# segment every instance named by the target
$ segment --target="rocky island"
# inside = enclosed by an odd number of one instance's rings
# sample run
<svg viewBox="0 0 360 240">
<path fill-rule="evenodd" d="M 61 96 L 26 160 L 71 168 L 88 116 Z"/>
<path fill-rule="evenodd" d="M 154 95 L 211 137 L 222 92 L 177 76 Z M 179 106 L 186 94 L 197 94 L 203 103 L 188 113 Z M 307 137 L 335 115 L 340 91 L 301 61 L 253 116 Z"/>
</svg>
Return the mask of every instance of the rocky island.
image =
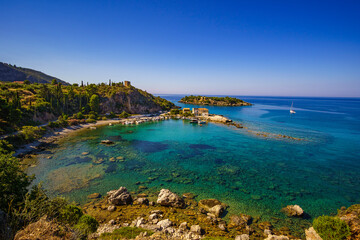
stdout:
<svg viewBox="0 0 360 240">
<path fill-rule="evenodd" d="M 217 106 L 250 106 L 253 104 L 244 101 L 240 99 L 232 97 L 214 97 L 200 96 L 196 96 L 190 95 L 192 96 L 186 96 L 182 98 L 179 102 L 181 103 L 190 104 L 200 105 Z"/>
</svg>

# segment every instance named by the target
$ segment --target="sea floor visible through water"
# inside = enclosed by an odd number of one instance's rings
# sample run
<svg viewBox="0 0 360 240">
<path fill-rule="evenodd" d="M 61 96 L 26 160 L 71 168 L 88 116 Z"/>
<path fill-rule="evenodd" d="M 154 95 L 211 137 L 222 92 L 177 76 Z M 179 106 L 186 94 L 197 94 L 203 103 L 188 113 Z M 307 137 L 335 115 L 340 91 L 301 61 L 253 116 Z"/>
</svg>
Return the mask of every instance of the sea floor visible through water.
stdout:
<svg viewBox="0 0 360 240">
<path fill-rule="evenodd" d="M 37 165 L 27 171 L 36 174 L 36 183 L 41 182 L 52 196 L 61 195 L 79 203 L 85 203 L 89 194 L 96 192 L 103 194 L 110 190 L 125 186 L 131 191 L 137 191 L 140 184 L 155 192 L 164 187 L 178 193 L 191 192 L 198 195 L 196 199 L 215 198 L 229 205 L 228 215 L 243 213 L 266 220 L 287 219 L 280 210 L 287 205 L 294 204 L 300 205 L 308 215 L 308 221 L 320 215 L 333 214 L 342 206 L 348 206 L 360 202 L 360 173 L 359 115 L 359 99 L 351 100 L 298 99 L 294 101 L 296 116 L 290 116 L 287 105 L 292 100 L 280 98 L 242 98 L 256 104 L 251 107 L 209 107 L 211 112 L 224 115 L 245 125 L 248 129 L 237 129 L 235 127 L 211 123 L 200 126 L 181 120 L 172 120 L 129 126 L 117 125 L 101 127 L 95 130 L 82 130 L 62 140 L 57 147 L 50 149 L 39 156 Z M 252 130 L 282 134 L 302 138 L 302 141 L 267 138 L 250 134 L 247 130 Z M 99 144 L 103 139 L 108 139 L 116 143 L 112 145 Z M 169 100 L 177 101 L 180 96 L 167 96 Z M 356 111 L 349 114 L 349 106 Z M 194 106 L 178 104 L 184 106 Z"/>
</svg>

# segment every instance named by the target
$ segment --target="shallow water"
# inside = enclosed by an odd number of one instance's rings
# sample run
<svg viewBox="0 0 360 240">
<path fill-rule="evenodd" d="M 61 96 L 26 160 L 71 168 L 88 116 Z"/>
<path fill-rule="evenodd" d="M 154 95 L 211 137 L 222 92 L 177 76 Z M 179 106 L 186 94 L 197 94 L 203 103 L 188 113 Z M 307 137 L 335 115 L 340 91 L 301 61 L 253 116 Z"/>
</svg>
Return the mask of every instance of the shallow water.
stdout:
<svg viewBox="0 0 360 240">
<path fill-rule="evenodd" d="M 281 208 L 290 204 L 299 204 L 312 218 L 320 215 L 335 213 L 339 207 L 360 203 L 360 99 L 294 98 L 243 97 L 243 99 L 256 105 L 249 107 L 209 107 L 211 113 L 221 114 L 241 122 L 251 130 L 279 134 L 284 134 L 305 139 L 298 141 L 259 137 L 242 129 L 212 123 L 202 126 L 194 125 L 182 120 L 171 120 L 132 126 L 108 126 L 89 131 L 83 131 L 65 140 L 57 148 L 52 149 L 53 157 L 48 159 L 48 154 L 40 155 L 37 166 L 28 170 L 37 176 L 36 182 L 43 181 L 44 187 L 48 189 L 52 195 L 62 195 L 80 203 L 84 203 L 88 194 L 95 192 L 105 193 L 109 190 L 124 186 L 131 190 L 137 190 L 137 181 L 153 190 L 168 188 L 178 193 L 191 192 L 199 195 L 197 199 L 208 198 L 216 198 L 230 205 L 229 213 L 245 213 L 268 220 L 272 217 L 284 218 Z M 111 139 L 116 144 L 108 146 L 99 143 L 104 139 Z M 294 100 L 296 115 L 289 115 L 289 107 Z M 182 96 L 173 95 L 164 97 L 175 102 Z M 182 103 L 177 105 L 193 107 Z M 82 155 L 83 151 L 89 154 Z"/>
</svg>

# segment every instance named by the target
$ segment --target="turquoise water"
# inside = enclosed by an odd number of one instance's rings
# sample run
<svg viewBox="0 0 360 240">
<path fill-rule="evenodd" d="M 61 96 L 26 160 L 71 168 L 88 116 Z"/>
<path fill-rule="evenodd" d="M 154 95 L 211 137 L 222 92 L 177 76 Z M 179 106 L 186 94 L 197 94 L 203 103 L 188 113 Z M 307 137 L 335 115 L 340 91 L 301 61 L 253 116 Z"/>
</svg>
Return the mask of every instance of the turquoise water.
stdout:
<svg viewBox="0 0 360 240">
<path fill-rule="evenodd" d="M 38 166 L 29 169 L 29 173 L 35 173 L 37 177 L 36 182 L 42 182 L 52 195 L 62 195 L 77 202 L 84 203 L 88 194 L 95 192 L 105 193 L 109 190 L 124 186 L 133 191 L 138 189 L 137 181 L 155 191 L 165 187 L 179 193 L 192 192 L 199 195 L 197 199 L 208 198 L 216 198 L 230 205 L 229 213 L 245 213 L 271 220 L 271 217 L 285 218 L 279 209 L 290 204 L 299 204 L 310 217 L 334 213 L 339 207 L 360 203 L 360 99 L 295 98 L 255 97 L 241 97 L 256 105 L 249 107 L 209 107 L 211 113 L 222 114 L 244 124 L 249 129 L 241 129 L 212 123 L 202 126 L 194 125 L 182 120 L 170 120 L 133 126 L 118 125 L 83 131 L 68 139 L 39 157 Z M 283 134 L 304 139 L 299 141 L 260 137 L 247 130 L 279 134 Z M 98 143 L 105 138 L 115 141 L 115 145 L 107 146 Z M 172 95 L 163 97 L 175 102 L 182 96 Z M 290 116 L 289 107 L 293 101 L 296 114 Z M 120 156 L 125 159 L 112 159 L 117 162 L 111 162 L 110 158 Z M 177 104 L 192 107 L 191 105 Z M 88 151 L 87 155 L 81 154 Z"/>
</svg>

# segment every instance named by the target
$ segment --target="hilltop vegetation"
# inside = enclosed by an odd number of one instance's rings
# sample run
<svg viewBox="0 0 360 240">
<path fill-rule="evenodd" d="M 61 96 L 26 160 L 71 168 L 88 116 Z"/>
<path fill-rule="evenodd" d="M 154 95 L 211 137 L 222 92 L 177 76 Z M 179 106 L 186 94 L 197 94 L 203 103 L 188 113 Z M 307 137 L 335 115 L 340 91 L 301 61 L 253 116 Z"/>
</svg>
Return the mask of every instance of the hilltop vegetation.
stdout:
<svg viewBox="0 0 360 240">
<path fill-rule="evenodd" d="M 159 97 L 155 97 L 148 93 L 132 86 L 127 87 L 120 83 L 114 83 L 110 86 L 103 83 L 98 85 L 92 84 L 87 86 L 69 85 L 64 85 L 53 80 L 52 84 L 36 84 L 26 83 L 24 84 L 0 82 L 0 134 L 9 133 L 14 131 L 21 130 L 23 126 L 34 126 L 58 119 L 62 121 L 71 118 L 80 120 L 89 119 L 96 120 L 102 115 L 113 117 L 124 112 L 132 114 L 139 113 L 154 113 L 163 110 L 170 110 L 175 104 Z"/>
<path fill-rule="evenodd" d="M 18 67 L 14 65 L 9 64 L 0 62 L 0 81 L 10 82 L 21 81 L 28 81 L 31 83 L 50 83 L 54 78 L 58 82 L 60 82 L 65 85 L 69 85 L 69 83 L 43 73 L 42 72 L 27 68 Z"/>
<path fill-rule="evenodd" d="M 186 96 L 182 98 L 179 102 L 189 104 L 201 105 L 220 106 L 248 106 L 253 105 L 240 99 L 232 97 L 212 97 L 200 96 L 196 96 L 190 95 L 192 96 Z"/>
</svg>

